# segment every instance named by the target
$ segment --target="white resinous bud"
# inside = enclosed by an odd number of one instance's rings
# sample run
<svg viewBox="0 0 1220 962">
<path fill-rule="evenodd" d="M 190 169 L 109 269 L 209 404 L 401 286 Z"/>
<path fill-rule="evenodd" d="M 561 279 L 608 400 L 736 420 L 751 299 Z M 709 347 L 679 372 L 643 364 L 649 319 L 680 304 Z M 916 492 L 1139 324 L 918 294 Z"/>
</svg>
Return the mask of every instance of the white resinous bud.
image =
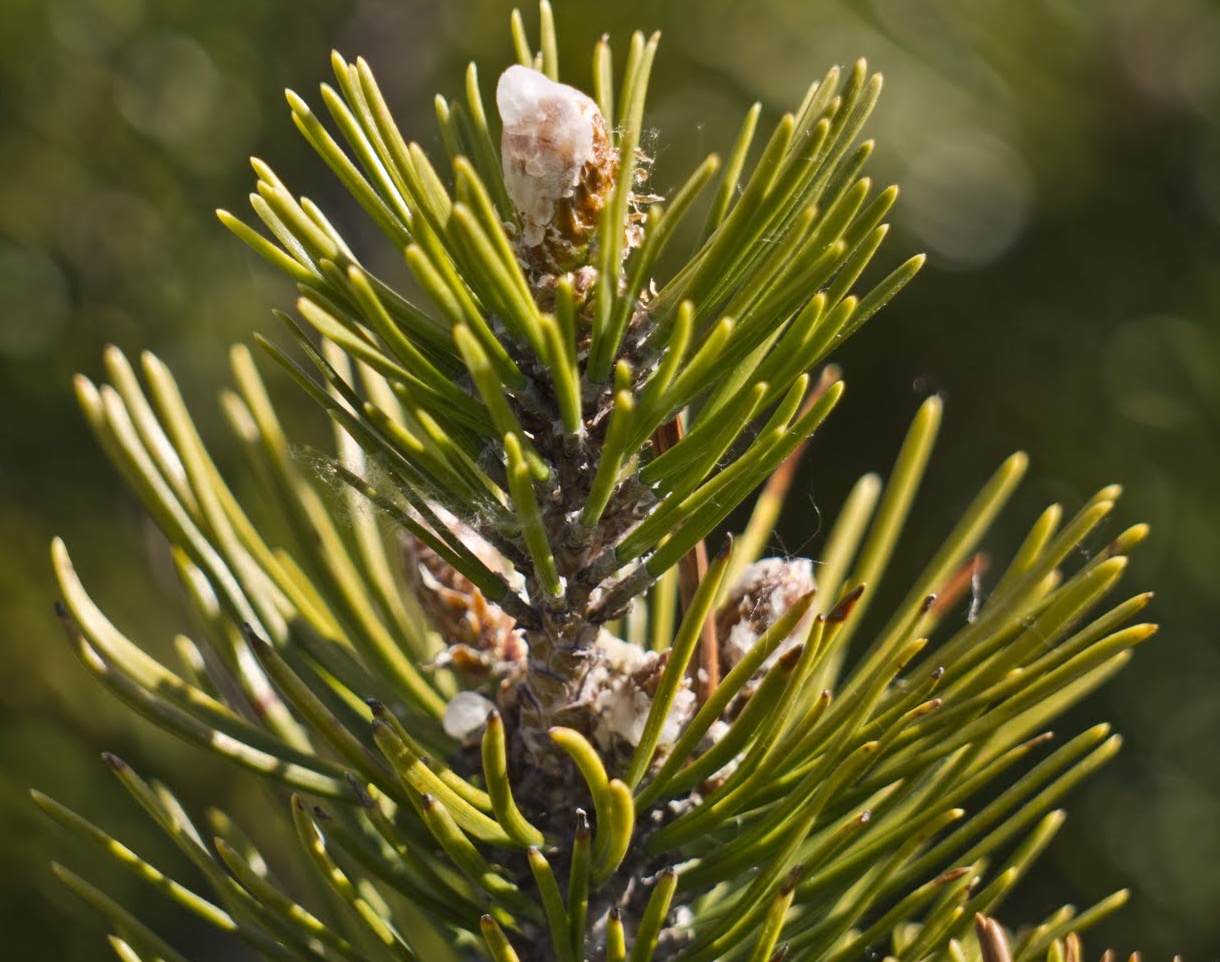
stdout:
<svg viewBox="0 0 1220 962">
<path fill-rule="evenodd" d="M 618 158 L 609 140 L 605 121 L 596 103 L 588 96 L 527 67 L 515 65 L 505 70 L 498 81 L 496 99 L 503 125 L 502 160 L 506 188 L 521 220 L 520 244 L 527 249 L 537 249 L 538 266 L 548 270 L 568 269 L 579 259 L 591 235 L 612 186 Z"/>
</svg>

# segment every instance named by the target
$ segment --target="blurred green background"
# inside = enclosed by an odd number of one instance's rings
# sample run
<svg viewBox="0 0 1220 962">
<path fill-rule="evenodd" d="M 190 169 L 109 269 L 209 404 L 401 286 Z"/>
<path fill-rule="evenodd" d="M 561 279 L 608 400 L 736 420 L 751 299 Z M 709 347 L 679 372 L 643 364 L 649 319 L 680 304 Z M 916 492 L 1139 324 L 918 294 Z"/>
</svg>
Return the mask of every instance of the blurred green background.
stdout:
<svg viewBox="0 0 1220 962">
<path fill-rule="evenodd" d="M 1001 457 L 1020 446 L 1032 454 L 1035 468 L 994 543 L 1008 545 L 1050 499 L 1072 508 L 1110 480 L 1127 486 L 1117 525 L 1148 519 L 1155 536 L 1137 555 L 1128 587 L 1156 589 L 1154 615 L 1166 627 L 1121 678 L 1060 726 L 1065 733 L 1110 718 L 1129 739 L 1122 757 L 1075 795 L 1067 829 L 1003 917 L 1012 922 L 1040 917 L 1066 899 L 1083 905 L 1126 883 L 1136 891 L 1131 908 L 1087 939 L 1094 958 L 1106 944 L 1154 958 L 1220 956 L 1220 245 L 1220 5 L 1206 0 L 753 0 L 628 0 L 604 7 L 557 0 L 566 79 L 585 85 L 592 42 L 607 31 L 621 50 L 631 28 L 665 31 L 649 115 L 657 191 L 671 190 L 707 151 L 726 149 L 749 102 L 761 99 L 772 121 L 829 65 L 865 55 L 887 78 L 872 134 L 879 142 L 874 176 L 904 188 L 884 262 L 928 250 L 929 268 L 839 356 L 851 385 L 846 403 L 820 437 L 784 519 L 783 551 L 816 554 L 818 525 L 862 470 L 885 468 L 919 399 L 935 390 L 948 398 L 948 424 L 911 530 L 909 562 L 915 564 Z M 162 866 L 188 872 L 97 760 L 104 747 L 172 783 L 191 804 L 254 812 L 257 799 L 229 770 L 151 730 L 93 685 L 71 657 L 54 623 L 47 543 L 65 535 L 87 584 L 122 628 L 162 653 L 174 631 L 187 628 L 163 545 L 99 454 L 74 407 L 72 373 L 99 375 L 102 345 L 152 350 L 168 361 L 225 461 L 214 392 L 225 378 L 227 344 L 273 326 L 267 308 L 290 303 L 291 291 L 217 224 L 212 207 L 244 210 L 251 153 L 268 159 L 290 186 L 320 200 L 358 240 L 369 232 L 289 122 L 280 89 L 317 90 L 331 47 L 371 60 L 408 136 L 435 145 L 432 92 L 458 93 L 466 60 L 479 60 L 486 92 L 510 56 L 506 3 L 477 0 L 0 0 L 0 748 L 0 940 L 6 958 L 76 960 L 109 958 L 98 921 L 53 882 L 46 863 L 58 857 L 133 906 L 197 960 L 241 958 L 236 947 L 173 914 L 158 898 L 38 818 L 25 792 L 33 784 L 89 815 Z"/>
</svg>

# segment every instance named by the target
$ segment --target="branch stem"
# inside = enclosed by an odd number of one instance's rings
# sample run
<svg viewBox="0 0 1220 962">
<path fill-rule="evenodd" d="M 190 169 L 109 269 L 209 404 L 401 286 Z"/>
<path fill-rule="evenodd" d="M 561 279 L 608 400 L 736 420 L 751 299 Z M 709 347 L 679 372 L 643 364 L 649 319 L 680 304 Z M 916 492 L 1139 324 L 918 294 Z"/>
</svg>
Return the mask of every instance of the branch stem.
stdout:
<svg viewBox="0 0 1220 962">
<path fill-rule="evenodd" d="M 695 664 L 694 681 L 700 704 L 706 703 L 719 684 L 719 654 L 714 618 L 709 614 L 702 627 L 698 660 Z M 694 546 L 678 563 L 679 589 L 683 613 L 689 609 L 699 585 L 707 574 L 708 566 L 708 556 L 705 540 L 701 539 Z M 653 435 L 654 448 L 658 456 L 678 443 L 682 438 L 684 430 L 681 414 L 660 426 Z"/>
</svg>

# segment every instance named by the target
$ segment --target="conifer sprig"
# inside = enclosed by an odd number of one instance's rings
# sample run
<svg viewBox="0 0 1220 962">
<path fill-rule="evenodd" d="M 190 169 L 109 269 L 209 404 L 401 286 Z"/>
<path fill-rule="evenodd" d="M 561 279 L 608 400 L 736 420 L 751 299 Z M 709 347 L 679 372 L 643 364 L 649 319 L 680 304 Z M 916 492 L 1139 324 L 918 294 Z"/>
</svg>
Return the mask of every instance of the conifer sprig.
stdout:
<svg viewBox="0 0 1220 962">
<path fill-rule="evenodd" d="M 436 100 L 446 162 L 437 165 L 398 131 L 367 63 L 333 58 L 336 85 L 321 90 L 331 128 L 290 93 L 295 123 L 403 257 L 430 303 L 418 306 L 373 275 L 314 203 L 293 195 L 261 161 L 252 206 L 270 238 L 222 211 L 222 222 L 300 285 L 299 320 L 281 314 L 296 351 L 262 344 L 335 424 L 334 452 L 301 456 L 285 435 L 251 353 L 236 347 L 223 410 L 262 484 L 263 503 L 242 504 L 210 458 L 167 368 L 150 356 L 137 369 L 112 349 L 104 386 L 78 379 L 78 397 L 96 436 L 167 536 L 199 634 L 175 640 L 182 665 L 164 666 L 113 625 L 89 597 L 61 542 L 53 550 L 67 637 L 86 669 L 142 716 L 275 784 L 298 841 L 294 870 L 320 883 L 318 905 L 295 900 L 233 818 L 213 812 L 210 841 L 170 793 L 107 755 L 116 777 L 200 870 L 210 896 L 175 882 L 87 820 L 38 794 L 37 805 L 180 905 L 272 959 L 729 960 L 855 959 L 881 940 L 895 959 L 990 959 L 999 940 L 973 919 L 993 912 L 1062 825 L 1061 797 L 1117 750 L 1120 738 L 1099 724 L 1012 776 L 1045 750 L 1048 721 L 1122 667 L 1155 627 L 1131 624 L 1150 596 L 1108 602 L 1146 528 L 1136 525 L 1072 570 L 1113 510 L 1118 488 L 1104 488 L 1069 520 L 1049 507 L 987 591 L 977 595 L 981 545 L 1028 466 L 1020 453 L 1002 463 L 884 619 L 872 612 L 916 501 L 941 420 L 940 399 L 922 404 L 886 480 L 867 474 L 849 494 L 822 548 L 815 580 L 805 559 L 760 559 L 801 451 L 844 392 L 836 369 L 818 365 L 916 273 L 919 258 L 861 288 L 895 196 L 860 174 L 872 146 L 858 138 L 881 84 L 863 65 L 825 75 L 747 163 L 761 113 L 751 110 L 725 163 L 709 157 L 666 205 L 642 193 L 649 161 L 638 149 L 657 37 L 634 36 L 617 91 L 606 42 L 594 54 L 595 99 L 560 86 L 552 13 L 544 1 L 539 55 L 516 14 L 512 34 L 525 76 L 505 74 L 588 120 L 592 153 L 544 220 L 509 173 L 518 142 L 498 147 L 472 66 L 460 101 Z M 171 948 L 91 885 L 64 871 L 65 884 L 112 919 L 120 959 L 179 959 Z M 1059 911 L 1014 948 L 1018 962 L 1065 952 L 1064 934 L 1119 906 L 1121 893 L 1080 914 Z M 702 208 L 705 224 L 697 253 L 670 279 L 653 276 L 664 244 Z M 765 491 L 744 533 L 708 563 L 703 542 L 761 484 Z M 263 534 L 276 514 L 292 540 L 274 544 Z M 978 801 L 1003 776 L 1011 787 Z"/>
</svg>

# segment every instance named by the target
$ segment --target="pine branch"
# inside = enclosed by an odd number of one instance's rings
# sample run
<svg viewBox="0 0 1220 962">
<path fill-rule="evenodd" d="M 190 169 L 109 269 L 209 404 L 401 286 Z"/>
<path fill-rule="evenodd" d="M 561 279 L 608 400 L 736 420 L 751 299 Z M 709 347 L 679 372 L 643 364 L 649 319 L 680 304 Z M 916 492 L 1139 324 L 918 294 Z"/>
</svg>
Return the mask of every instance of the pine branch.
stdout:
<svg viewBox="0 0 1220 962">
<path fill-rule="evenodd" d="M 595 49 L 593 97 L 561 84 L 553 17 L 544 0 L 537 54 L 517 13 L 511 24 L 518 60 L 498 82 L 499 144 L 472 64 L 460 100 L 436 100 L 444 156 L 435 161 L 398 130 L 368 63 L 333 57 L 335 85 L 321 87 L 328 121 L 290 92 L 292 120 L 411 269 L 428 302 L 418 304 L 373 275 L 319 207 L 294 193 L 260 160 L 251 205 L 266 234 L 221 211 L 222 223 L 300 286 L 296 317 L 280 314 L 295 350 L 259 343 L 334 424 L 335 450 L 309 453 L 286 438 L 252 354 L 237 347 L 223 410 L 263 485 L 245 504 L 210 457 L 167 368 L 146 356 L 139 372 L 116 349 L 107 352 L 108 385 L 77 381 L 78 397 L 97 438 L 167 536 L 200 633 L 176 639 L 180 668 L 160 664 L 101 614 L 58 541 L 53 551 L 67 638 L 85 667 L 133 709 L 174 734 L 292 791 L 280 806 L 298 841 L 296 864 L 320 898 L 290 897 L 240 826 L 219 814 L 209 843 L 173 797 L 109 755 L 114 774 L 200 871 L 210 897 L 174 882 L 93 824 L 39 794 L 37 804 L 178 904 L 272 959 L 390 959 L 491 957 L 497 961 L 850 959 L 882 941 L 895 959 L 1078 959 L 1074 931 L 1118 905 L 1122 893 L 1077 916 L 1064 909 L 1014 944 L 989 918 L 1062 825 L 1061 797 L 1120 746 L 1104 724 L 1067 741 L 997 793 L 986 791 L 1045 750 L 1045 724 L 1120 669 L 1155 626 L 1132 623 L 1150 596 L 1108 603 L 1145 528 L 1137 525 L 1072 569 L 1119 496 L 1105 487 L 1066 523 L 1053 505 L 964 616 L 961 602 L 984 579 L 986 534 L 1027 470 L 1023 453 L 1002 462 L 892 609 L 869 618 L 918 498 L 943 412 L 939 397 L 922 404 L 886 481 L 867 474 L 845 500 L 817 561 L 761 558 L 808 441 L 844 394 L 829 354 L 915 276 L 921 257 L 872 280 L 896 188 L 878 190 L 862 172 L 873 146 L 859 137 L 882 86 L 863 61 L 814 83 L 797 109 L 779 119 L 751 165 L 760 108 L 750 110 L 725 161 L 709 156 L 668 202 L 645 192 L 650 161 L 639 148 L 658 37 L 633 36 L 617 87 L 608 43 Z M 64 872 L 65 884 L 112 919 L 122 960 L 179 956 L 90 884 Z M 698 249 L 670 278 L 655 273 L 666 245 L 692 217 L 704 224 Z M 746 531 L 710 559 L 706 540 L 760 487 Z"/>
</svg>

